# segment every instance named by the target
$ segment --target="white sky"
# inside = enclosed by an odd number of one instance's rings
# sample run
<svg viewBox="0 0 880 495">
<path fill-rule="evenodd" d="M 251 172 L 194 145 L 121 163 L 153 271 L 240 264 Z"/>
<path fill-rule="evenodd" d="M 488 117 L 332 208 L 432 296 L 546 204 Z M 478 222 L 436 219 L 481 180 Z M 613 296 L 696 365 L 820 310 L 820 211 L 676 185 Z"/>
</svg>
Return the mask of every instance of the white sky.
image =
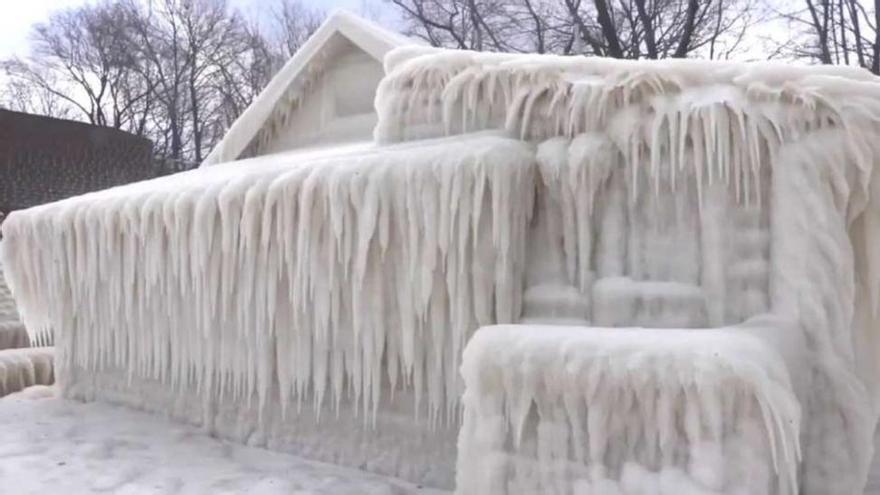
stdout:
<svg viewBox="0 0 880 495">
<path fill-rule="evenodd" d="M 81 5 L 100 0 L 0 0 L 2 11 L 0 18 L 0 60 L 15 56 L 26 57 L 29 52 L 29 35 L 34 23 L 47 21 L 52 12 L 61 9 Z M 383 0 L 299 0 L 305 5 L 329 12 L 337 8 L 345 8 L 390 26 L 395 26 L 400 22 L 399 14 Z M 754 45 L 754 49 L 746 51 L 745 58 L 765 59 L 767 50 L 761 46 L 760 39 L 768 37 L 779 37 L 779 26 L 753 26 L 750 30 L 748 45 Z M 230 4 L 240 9 L 249 17 L 257 17 L 275 0 L 228 0 Z M 0 74 L 0 83 L 4 75 Z"/>
<path fill-rule="evenodd" d="M 48 19 L 49 13 L 54 10 L 86 3 L 82 0 L 4 0 L 3 14 L 0 18 L 0 58 L 6 58 L 13 55 L 25 55 L 28 47 L 28 35 L 33 24 Z"/>
<path fill-rule="evenodd" d="M 27 56 L 29 47 L 29 34 L 34 23 L 46 21 L 51 13 L 56 10 L 88 3 L 92 0 L 0 0 L 3 6 L 0 18 L 0 59 L 16 56 Z M 344 8 L 374 16 L 378 11 L 389 8 L 374 0 L 302 0 L 304 4 L 328 11 L 338 8 Z M 258 12 L 260 5 L 268 4 L 267 0 L 229 0 L 231 4 L 240 8 L 247 13 Z"/>
</svg>

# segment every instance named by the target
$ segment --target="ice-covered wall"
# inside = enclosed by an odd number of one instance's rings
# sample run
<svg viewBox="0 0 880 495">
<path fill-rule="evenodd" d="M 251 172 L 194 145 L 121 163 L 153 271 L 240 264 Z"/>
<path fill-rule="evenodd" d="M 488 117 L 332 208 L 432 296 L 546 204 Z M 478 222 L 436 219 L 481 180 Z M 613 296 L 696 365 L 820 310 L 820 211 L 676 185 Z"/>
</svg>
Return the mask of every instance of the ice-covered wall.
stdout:
<svg viewBox="0 0 880 495">
<path fill-rule="evenodd" d="M 880 288 L 880 180 L 874 170 L 880 144 L 880 84 L 858 69 L 709 63 L 692 61 L 640 62 L 487 54 L 418 48 L 391 52 L 376 99 L 376 143 L 347 149 L 272 155 L 87 195 L 13 214 L 4 224 L 0 256 L 29 330 L 55 329 L 61 385 L 77 397 L 112 398 L 150 408 L 120 385 L 127 380 L 164 397 L 152 409 L 173 408 L 198 396 L 203 405 L 184 408 L 243 431 L 234 437 L 248 441 L 250 428 L 271 439 L 287 421 L 354 413 L 359 433 L 398 423 L 411 439 L 398 410 L 384 410 L 394 395 L 412 401 L 411 414 L 425 430 L 457 425 L 460 354 L 478 326 L 514 322 L 613 327 L 640 326 L 657 338 L 679 339 L 705 328 L 747 332 L 767 347 L 766 374 L 784 364 L 799 409 L 801 457 L 796 478 L 768 493 L 797 489 L 806 494 L 858 493 L 865 481 L 880 395 L 880 341 L 875 330 Z M 318 457 L 358 464 L 358 458 L 341 443 Z M 377 460 L 369 467 L 423 481 L 414 471 Z M 480 393 L 504 395 L 512 385 L 491 381 Z M 637 373 L 625 373 L 614 386 L 626 391 Z M 236 425 L 234 410 L 254 411 Z M 745 413 L 749 425 L 759 416 Z"/>
<path fill-rule="evenodd" d="M 246 165 L 225 165 L 87 195 L 12 214 L 3 225 L 2 254 L 12 288 L 29 331 L 39 333 L 55 328 L 59 369 L 120 369 L 130 376 L 155 379 L 183 392 L 266 403 L 275 383 L 284 408 L 308 402 L 315 409 L 350 398 L 370 419 L 385 395 L 400 387 L 413 391 L 417 413 L 431 422 L 454 419 L 459 395 L 458 359 L 471 332 L 481 325 L 514 321 L 520 313 L 526 227 L 531 210 L 533 155 L 524 143 L 488 137 L 409 146 L 307 157 L 296 154 Z"/>
<path fill-rule="evenodd" d="M 407 48 L 390 53 L 376 103 L 380 114 L 375 136 L 380 143 L 492 129 L 536 144 L 542 180 L 538 188 L 536 222 L 530 233 L 529 268 L 524 304 L 526 321 L 650 327 L 694 327 L 731 325 L 767 312 L 794 324 L 762 333 L 769 345 L 784 349 L 804 415 L 801 439 L 805 447 L 798 485 L 802 493 L 860 493 L 872 453 L 871 438 L 877 415 L 878 383 L 877 307 L 878 301 L 877 231 L 880 214 L 876 148 L 880 110 L 880 84 L 862 69 L 688 61 L 638 62 L 572 57 L 540 57 Z"/>
</svg>

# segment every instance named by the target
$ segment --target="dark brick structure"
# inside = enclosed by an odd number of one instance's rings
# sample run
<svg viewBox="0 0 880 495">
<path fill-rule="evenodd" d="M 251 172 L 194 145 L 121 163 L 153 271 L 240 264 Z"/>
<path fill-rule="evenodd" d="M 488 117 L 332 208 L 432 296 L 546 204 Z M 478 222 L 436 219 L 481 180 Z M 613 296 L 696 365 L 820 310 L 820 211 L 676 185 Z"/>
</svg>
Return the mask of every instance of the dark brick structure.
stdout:
<svg viewBox="0 0 880 495">
<path fill-rule="evenodd" d="M 147 139 L 114 129 L 77 122 L 4 110 L 0 110 L 0 218 L 10 211 L 24 208 L 126 183 L 154 177 L 151 142 Z"/>
</svg>

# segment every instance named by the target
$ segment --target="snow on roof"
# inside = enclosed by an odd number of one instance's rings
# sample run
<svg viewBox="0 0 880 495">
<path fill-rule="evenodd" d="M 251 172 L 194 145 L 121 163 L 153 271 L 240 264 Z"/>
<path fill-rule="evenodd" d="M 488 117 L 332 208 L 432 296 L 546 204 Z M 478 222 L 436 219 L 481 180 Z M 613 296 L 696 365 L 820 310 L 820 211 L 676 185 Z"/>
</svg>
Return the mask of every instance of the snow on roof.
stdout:
<svg viewBox="0 0 880 495">
<path fill-rule="evenodd" d="M 344 10 L 335 10 L 273 78 L 259 95 L 235 121 L 222 139 L 203 162 L 202 167 L 237 159 L 257 134 L 265 122 L 272 117 L 279 103 L 288 92 L 295 91 L 307 85 L 307 80 L 321 70 L 314 63 L 335 36 L 340 35 L 381 63 L 385 54 L 394 48 L 418 43 L 417 42 Z"/>
<path fill-rule="evenodd" d="M 624 130 L 632 127 L 623 108 L 639 104 L 661 117 L 675 111 L 684 114 L 726 108 L 739 114 L 757 113 L 778 125 L 783 108 L 803 123 L 829 117 L 841 120 L 880 121 L 880 79 L 862 68 L 768 62 L 749 63 L 682 59 L 632 61 L 597 57 L 487 53 L 416 46 L 397 48 L 385 57 L 385 77 L 377 89 L 376 104 L 379 119 L 374 133 L 379 143 L 435 136 L 423 130 L 429 126 L 448 134 L 491 128 L 506 130 L 510 135 L 532 140 L 597 130 L 607 131 L 615 118 Z"/>
</svg>

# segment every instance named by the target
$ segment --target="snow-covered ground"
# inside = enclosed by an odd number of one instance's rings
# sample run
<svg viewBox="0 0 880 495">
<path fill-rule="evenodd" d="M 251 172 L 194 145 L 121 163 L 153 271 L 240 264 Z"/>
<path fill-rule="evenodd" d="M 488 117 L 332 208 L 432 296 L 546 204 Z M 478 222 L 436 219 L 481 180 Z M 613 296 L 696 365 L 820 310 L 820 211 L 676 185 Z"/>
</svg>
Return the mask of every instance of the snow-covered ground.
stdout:
<svg viewBox="0 0 880 495">
<path fill-rule="evenodd" d="M 0 492 L 22 494 L 66 493 L 71 494 L 105 493 L 124 494 L 285 494 L 308 495 L 441 495 L 447 492 L 422 488 L 394 479 L 381 477 L 355 470 L 309 461 L 294 456 L 224 442 L 205 435 L 196 428 L 173 422 L 161 417 L 103 403 L 82 403 L 55 398 L 53 387 L 38 386 L 0 399 Z"/>
</svg>

